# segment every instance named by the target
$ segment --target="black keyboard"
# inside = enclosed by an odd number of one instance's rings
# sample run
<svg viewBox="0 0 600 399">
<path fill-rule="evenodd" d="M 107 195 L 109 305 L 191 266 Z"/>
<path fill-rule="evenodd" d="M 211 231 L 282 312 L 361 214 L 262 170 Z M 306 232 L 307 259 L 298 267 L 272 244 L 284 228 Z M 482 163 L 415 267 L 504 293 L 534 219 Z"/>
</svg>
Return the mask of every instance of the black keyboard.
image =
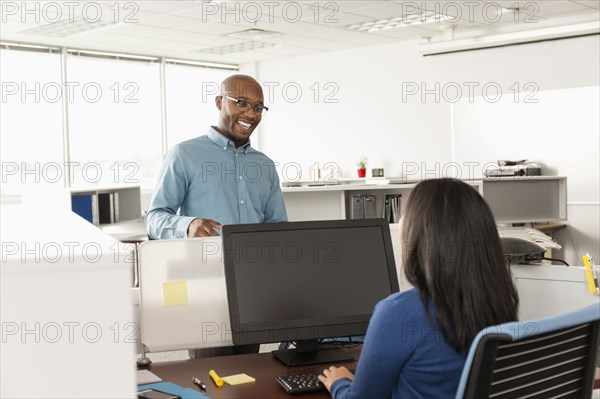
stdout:
<svg viewBox="0 0 600 399">
<path fill-rule="evenodd" d="M 319 374 L 315 373 L 309 374 L 304 374 L 284 376 L 276 378 L 276 381 L 284 388 L 287 393 L 291 394 L 295 394 L 312 392 L 324 390 L 326 389 L 324 385 L 317 378 Z"/>
</svg>

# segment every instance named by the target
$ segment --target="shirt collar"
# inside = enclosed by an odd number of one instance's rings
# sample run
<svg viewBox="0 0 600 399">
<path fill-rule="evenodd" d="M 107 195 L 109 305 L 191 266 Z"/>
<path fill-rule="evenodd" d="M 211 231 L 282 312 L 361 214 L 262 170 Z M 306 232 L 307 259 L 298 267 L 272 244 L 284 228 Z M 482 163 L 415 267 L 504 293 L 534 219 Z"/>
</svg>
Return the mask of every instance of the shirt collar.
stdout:
<svg viewBox="0 0 600 399">
<path fill-rule="evenodd" d="M 215 126 L 211 126 L 208 130 L 207 137 L 212 141 L 220 147 L 226 150 L 230 144 L 235 150 L 235 143 L 216 130 Z M 242 145 L 238 150 L 242 150 L 245 153 L 252 149 L 250 139 L 246 144 Z"/>
</svg>

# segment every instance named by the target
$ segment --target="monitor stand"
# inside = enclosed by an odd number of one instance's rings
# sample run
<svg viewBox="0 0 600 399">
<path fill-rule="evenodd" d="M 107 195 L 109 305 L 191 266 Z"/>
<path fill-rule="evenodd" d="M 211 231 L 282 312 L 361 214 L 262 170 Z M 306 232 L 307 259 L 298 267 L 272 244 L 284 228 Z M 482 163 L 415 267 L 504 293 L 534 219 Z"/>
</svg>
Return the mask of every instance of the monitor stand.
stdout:
<svg viewBox="0 0 600 399">
<path fill-rule="evenodd" d="M 343 361 L 353 361 L 355 357 L 351 354 L 346 352 L 339 348 L 333 348 L 320 345 L 317 340 L 301 340 L 296 342 L 296 349 L 288 349 L 272 351 L 273 356 L 288 366 L 296 366 L 326 363 L 331 363 Z"/>
</svg>

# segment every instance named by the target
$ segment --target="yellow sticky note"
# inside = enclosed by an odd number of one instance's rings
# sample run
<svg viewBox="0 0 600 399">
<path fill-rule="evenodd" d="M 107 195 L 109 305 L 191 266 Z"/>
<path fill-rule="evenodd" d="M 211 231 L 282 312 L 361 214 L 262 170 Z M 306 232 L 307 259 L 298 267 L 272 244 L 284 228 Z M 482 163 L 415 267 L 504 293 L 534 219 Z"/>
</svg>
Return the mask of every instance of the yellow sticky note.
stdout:
<svg viewBox="0 0 600 399">
<path fill-rule="evenodd" d="M 252 377 L 244 373 L 240 374 L 239 374 L 223 377 L 222 376 L 222 380 L 226 383 L 230 385 L 237 385 L 251 382 L 255 382 L 255 378 Z"/>
<path fill-rule="evenodd" d="M 187 280 L 178 280 L 176 281 L 163 282 L 163 287 L 164 305 L 168 307 L 173 306 L 187 305 L 189 302 L 188 297 L 187 284 Z"/>
</svg>

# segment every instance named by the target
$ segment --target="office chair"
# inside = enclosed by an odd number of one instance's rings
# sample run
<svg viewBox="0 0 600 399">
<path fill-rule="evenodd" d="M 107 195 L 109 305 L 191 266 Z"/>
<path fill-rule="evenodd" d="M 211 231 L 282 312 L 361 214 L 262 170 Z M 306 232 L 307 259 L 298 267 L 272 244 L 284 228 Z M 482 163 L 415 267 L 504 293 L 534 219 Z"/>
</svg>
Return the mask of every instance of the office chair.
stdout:
<svg viewBox="0 0 600 399">
<path fill-rule="evenodd" d="M 487 398 L 546 398 L 550 397 L 571 398 L 591 398 L 600 326 L 600 304 L 594 304 L 575 311 L 555 316 L 519 322 L 510 322 L 486 328 L 476 336 L 468 354 L 456 395 L 456 399 Z"/>
</svg>

